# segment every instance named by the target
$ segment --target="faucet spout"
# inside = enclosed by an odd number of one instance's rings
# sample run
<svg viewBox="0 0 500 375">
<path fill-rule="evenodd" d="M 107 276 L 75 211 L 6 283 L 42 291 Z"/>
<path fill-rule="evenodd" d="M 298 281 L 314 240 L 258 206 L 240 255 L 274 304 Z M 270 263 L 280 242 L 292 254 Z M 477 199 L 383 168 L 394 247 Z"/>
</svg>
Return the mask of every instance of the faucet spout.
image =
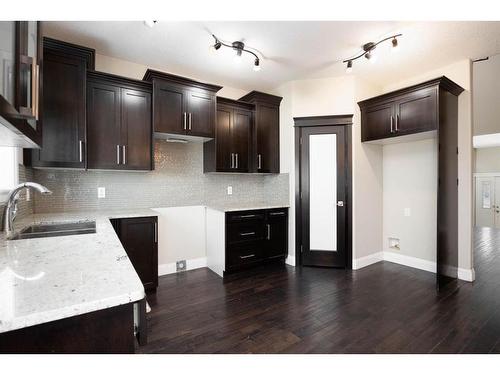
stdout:
<svg viewBox="0 0 500 375">
<path fill-rule="evenodd" d="M 33 182 L 25 182 L 17 186 L 9 193 L 6 205 L 4 211 L 4 230 L 5 230 L 7 239 L 11 237 L 14 233 L 13 224 L 17 211 L 17 206 L 18 196 L 21 191 L 25 189 L 32 188 L 39 192 L 40 194 L 45 195 L 49 195 L 53 193 L 44 186 L 40 184 Z"/>
</svg>

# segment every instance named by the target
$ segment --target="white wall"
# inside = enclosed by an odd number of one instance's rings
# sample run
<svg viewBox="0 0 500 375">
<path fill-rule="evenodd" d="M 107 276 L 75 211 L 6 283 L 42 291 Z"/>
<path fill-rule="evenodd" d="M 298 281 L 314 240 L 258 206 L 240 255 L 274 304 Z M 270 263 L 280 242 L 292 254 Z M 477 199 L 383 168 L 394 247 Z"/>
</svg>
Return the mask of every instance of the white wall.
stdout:
<svg viewBox="0 0 500 375">
<path fill-rule="evenodd" d="M 475 164 L 474 171 L 477 173 L 483 173 L 500 172 L 500 147 L 493 147 L 491 148 L 485 148 L 475 149 Z"/>
<path fill-rule="evenodd" d="M 472 218 L 473 200 L 472 169 L 473 161 L 472 138 L 472 117 L 471 84 L 472 69 L 470 60 L 463 60 L 453 64 L 427 72 L 403 81 L 390 84 L 383 88 L 384 93 L 415 84 L 444 75 L 466 89 L 459 97 L 458 102 L 458 140 L 459 154 L 458 158 L 459 192 L 458 220 L 459 232 L 459 268 L 473 274 L 472 235 Z M 400 212 L 405 208 L 399 203 L 387 201 L 388 204 L 397 206 L 386 209 L 392 212 Z M 411 178 L 412 171 L 408 170 L 407 178 Z M 432 175 L 426 173 L 426 179 L 431 179 Z M 430 228 L 425 236 L 432 236 Z M 428 220 L 432 220 L 430 210 L 429 213 Z M 432 195 L 430 190 L 426 193 Z M 406 177 L 401 176 L 401 180 Z M 394 157 L 400 156 L 390 155 Z M 424 219 L 422 216 L 422 224 Z"/>
</svg>

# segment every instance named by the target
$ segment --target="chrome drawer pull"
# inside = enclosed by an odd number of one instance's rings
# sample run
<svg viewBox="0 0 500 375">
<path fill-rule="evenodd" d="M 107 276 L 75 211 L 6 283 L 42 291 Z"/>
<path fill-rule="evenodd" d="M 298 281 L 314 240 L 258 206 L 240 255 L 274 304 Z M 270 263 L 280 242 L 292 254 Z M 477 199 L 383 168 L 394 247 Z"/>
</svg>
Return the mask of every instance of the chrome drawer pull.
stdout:
<svg viewBox="0 0 500 375">
<path fill-rule="evenodd" d="M 241 218 L 250 218 L 258 216 L 254 214 L 249 214 L 251 215 L 244 215 L 238 216 Z"/>
<path fill-rule="evenodd" d="M 245 259 L 250 258 L 255 256 L 255 254 L 249 254 L 251 255 L 241 256 L 240 255 L 240 259 Z"/>
<path fill-rule="evenodd" d="M 269 214 L 269 215 L 274 216 L 283 216 L 286 214 L 283 212 L 272 212 L 270 213 Z"/>
<path fill-rule="evenodd" d="M 240 236 L 246 236 L 255 235 L 255 232 L 248 232 L 244 233 L 240 233 Z"/>
</svg>

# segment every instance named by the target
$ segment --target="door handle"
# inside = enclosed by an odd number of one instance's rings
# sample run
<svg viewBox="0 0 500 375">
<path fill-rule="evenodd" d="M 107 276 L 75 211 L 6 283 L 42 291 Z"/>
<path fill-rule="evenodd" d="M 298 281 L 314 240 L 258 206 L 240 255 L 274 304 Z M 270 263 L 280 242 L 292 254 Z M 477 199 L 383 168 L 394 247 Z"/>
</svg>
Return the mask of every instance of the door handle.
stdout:
<svg viewBox="0 0 500 375">
<path fill-rule="evenodd" d="M 79 161 L 80 163 L 83 162 L 83 141 L 81 140 L 79 140 Z"/>
<path fill-rule="evenodd" d="M 188 118 L 188 129 L 191 130 L 192 130 L 192 113 L 189 113 Z"/>
<path fill-rule="evenodd" d="M 123 163 L 125 166 L 126 162 L 126 146 L 124 145 L 122 147 L 123 159 Z"/>
<path fill-rule="evenodd" d="M 116 149 L 117 163 L 119 166 L 120 162 L 120 145 L 116 145 Z"/>
<path fill-rule="evenodd" d="M 185 111 L 183 114 L 183 129 L 186 130 L 187 128 L 187 114 Z"/>
<path fill-rule="evenodd" d="M 344 205 L 344 201 L 338 201 L 337 204 L 338 207 L 343 207 Z"/>
<path fill-rule="evenodd" d="M 155 220 L 154 225 L 154 239 L 155 243 L 158 243 L 158 224 Z"/>
</svg>

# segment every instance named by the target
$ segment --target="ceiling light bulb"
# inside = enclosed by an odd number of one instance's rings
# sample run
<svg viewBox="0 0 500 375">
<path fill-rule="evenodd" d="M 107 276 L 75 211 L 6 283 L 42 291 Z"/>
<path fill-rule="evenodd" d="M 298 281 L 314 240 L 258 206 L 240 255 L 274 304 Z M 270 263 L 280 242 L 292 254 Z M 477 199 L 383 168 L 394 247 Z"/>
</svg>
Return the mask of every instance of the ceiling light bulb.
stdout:
<svg viewBox="0 0 500 375">
<path fill-rule="evenodd" d="M 210 49 L 209 47 L 210 52 L 214 53 L 218 50 L 219 50 L 221 46 L 221 42 L 217 41 L 215 44 L 210 46 Z"/>
<path fill-rule="evenodd" d="M 144 21 L 144 24 L 149 27 L 152 28 L 154 27 L 157 22 L 156 20 L 148 20 Z"/>
<path fill-rule="evenodd" d="M 373 50 L 369 53 L 370 55 L 369 59 L 370 63 L 374 64 L 377 60 L 377 55 Z"/>
<path fill-rule="evenodd" d="M 347 62 L 346 73 L 351 73 L 352 71 L 352 66 L 353 64 L 351 60 Z"/>
<path fill-rule="evenodd" d="M 399 50 L 398 45 L 398 40 L 395 38 L 393 38 L 392 41 L 392 46 L 391 51 L 394 52 L 395 52 Z"/>
<path fill-rule="evenodd" d="M 258 58 L 256 58 L 254 63 L 253 70 L 257 72 L 261 70 L 260 61 Z"/>
</svg>

